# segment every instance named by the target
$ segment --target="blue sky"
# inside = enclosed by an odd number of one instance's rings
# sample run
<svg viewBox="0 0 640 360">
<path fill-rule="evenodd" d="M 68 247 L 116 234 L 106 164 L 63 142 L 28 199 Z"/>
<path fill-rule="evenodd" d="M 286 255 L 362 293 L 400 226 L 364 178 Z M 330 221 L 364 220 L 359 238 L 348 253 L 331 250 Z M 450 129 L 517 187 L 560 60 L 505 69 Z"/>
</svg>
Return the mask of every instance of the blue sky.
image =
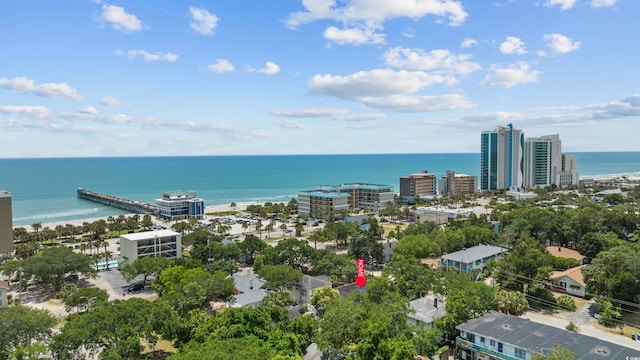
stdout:
<svg viewBox="0 0 640 360">
<path fill-rule="evenodd" d="M 44 157 L 198 155 L 479 152 L 479 133 L 511 122 L 529 137 L 560 133 L 564 151 L 640 151 L 637 138 L 640 133 L 640 69 L 638 65 L 640 0 L 317 0 L 149 1 L 3 0 L 0 9 L 0 157 Z"/>
</svg>

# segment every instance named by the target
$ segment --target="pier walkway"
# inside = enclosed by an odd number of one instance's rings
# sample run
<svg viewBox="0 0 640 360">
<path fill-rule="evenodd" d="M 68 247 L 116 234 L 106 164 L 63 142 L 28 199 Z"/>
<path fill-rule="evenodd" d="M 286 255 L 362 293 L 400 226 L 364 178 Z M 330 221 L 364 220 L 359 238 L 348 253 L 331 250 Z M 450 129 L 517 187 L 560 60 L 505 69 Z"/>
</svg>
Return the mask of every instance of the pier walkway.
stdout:
<svg viewBox="0 0 640 360">
<path fill-rule="evenodd" d="M 131 200 L 120 198 L 113 196 L 94 192 L 78 187 L 77 194 L 79 198 L 91 201 L 116 208 L 134 213 L 157 215 L 159 214 L 159 209 L 153 205 Z"/>
</svg>

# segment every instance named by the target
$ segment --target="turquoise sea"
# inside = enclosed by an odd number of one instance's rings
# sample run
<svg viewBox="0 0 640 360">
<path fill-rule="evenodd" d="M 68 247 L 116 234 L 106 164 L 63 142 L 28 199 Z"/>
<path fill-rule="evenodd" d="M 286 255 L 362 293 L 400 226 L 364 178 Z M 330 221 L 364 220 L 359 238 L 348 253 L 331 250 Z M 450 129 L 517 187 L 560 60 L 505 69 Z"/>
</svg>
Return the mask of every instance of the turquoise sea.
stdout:
<svg viewBox="0 0 640 360">
<path fill-rule="evenodd" d="M 297 196 L 298 191 L 312 189 L 318 186 L 355 182 L 363 182 L 390 185 L 399 191 L 399 177 L 426 170 L 440 177 L 448 170 L 475 175 L 479 174 L 479 153 L 454 154 L 400 154 L 332 155 L 252 156 L 155 157 L 0 159 L 0 188 L 12 193 L 13 220 L 14 226 L 108 216 L 121 214 L 121 211 L 76 198 L 76 190 L 80 187 L 93 191 L 139 201 L 151 203 L 165 191 L 193 190 L 204 199 L 206 205 L 227 205 L 232 202 L 245 203 L 264 201 L 285 202 Z M 640 177 L 640 152 L 575 152 L 581 177 L 614 174 L 632 174 Z"/>
</svg>

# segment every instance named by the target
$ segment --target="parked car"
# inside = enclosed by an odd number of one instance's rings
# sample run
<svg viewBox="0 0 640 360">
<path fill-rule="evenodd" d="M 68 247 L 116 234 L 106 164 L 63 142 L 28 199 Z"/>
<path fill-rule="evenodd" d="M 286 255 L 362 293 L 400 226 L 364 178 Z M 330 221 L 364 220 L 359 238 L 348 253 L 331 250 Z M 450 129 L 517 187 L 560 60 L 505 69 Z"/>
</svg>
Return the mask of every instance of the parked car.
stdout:
<svg viewBox="0 0 640 360">
<path fill-rule="evenodd" d="M 142 281 L 134 283 L 133 283 L 125 287 L 125 291 L 129 293 L 144 290 L 145 286 L 145 283 Z"/>
<path fill-rule="evenodd" d="M 74 273 L 72 274 L 66 275 L 63 279 L 64 281 L 69 282 L 73 282 L 78 281 L 79 277 L 78 274 Z"/>
</svg>

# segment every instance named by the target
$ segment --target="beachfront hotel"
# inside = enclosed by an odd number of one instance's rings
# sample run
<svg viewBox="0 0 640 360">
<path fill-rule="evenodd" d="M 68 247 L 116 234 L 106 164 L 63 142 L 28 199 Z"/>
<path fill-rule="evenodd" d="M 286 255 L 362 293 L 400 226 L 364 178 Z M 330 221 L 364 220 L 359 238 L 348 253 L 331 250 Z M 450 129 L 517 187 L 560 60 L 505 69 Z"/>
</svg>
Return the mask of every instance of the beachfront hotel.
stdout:
<svg viewBox="0 0 640 360">
<path fill-rule="evenodd" d="M 0 190 L 0 254 L 8 253 L 12 251 L 13 245 L 13 234 L 12 211 L 12 204 L 11 193 L 5 190 Z"/>
<path fill-rule="evenodd" d="M 435 175 L 424 171 L 425 172 L 410 175 L 400 178 L 400 196 L 403 202 L 406 202 L 421 198 L 427 198 L 435 196 L 437 192 L 436 177 Z"/>
<path fill-rule="evenodd" d="M 514 129 L 512 123 L 505 126 L 500 126 L 492 131 L 483 131 L 481 134 L 481 155 L 480 186 L 481 190 L 502 190 L 516 187 L 519 188 L 523 186 L 523 170 L 524 136 L 522 130 Z"/>
<path fill-rule="evenodd" d="M 173 192 L 163 192 L 161 198 L 155 200 L 155 206 L 158 210 L 160 216 L 166 219 L 173 220 L 186 219 L 190 218 L 203 219 L 205 210 L 204 200 L 196 197 L 196 191 L 187 191 L 187 194 L 185 195 L 178 191 Z"/>
<path fill-rule="evenodd" d="M 467 175 L 469 174 L 456 173 L 453 171 L 447 170 L 444 176 L 439 181 L 438 186 L 440 195 L 447 196 L 458 194 L 474 194 L 478 189 L 478 180 L 477 176 Z"/>
<path fill-rule="evenodd" d="M 373 212 L 377 212 L 386 208 L 389 203 L 394 202 L 395 196 L 392 187 L 387 185 L 360 183 L 353 183 L 331 186 L 321 186 L 313 190 L 302 191 L 298 193 L 298 214 L 301 216 L 307 216 L 315 218 L 326 218 L 329 214 L 333 214 L 341 212 L 354 212 L 358 211 Z"/>
<path fill-rule="evenodd" d="M 175 258 L 182 258 L 182 234 L 169 230 L 159 230 L 157 231 L 150 231 L 120 235 L 120 257 L 121 261 L 120 265 L 131 264 L 137 259 L 145 256 Z"/>
<path fill-rule="evenodd" d="M 558 134 L 554 135 L 547 135 L 535 138 L 529 138 L 525 140 L 524 157 L 524 186 L 528 188 L 539 187 L 547 187 L 553 185 L 560 187 L 564 187 L 578 184 L 578 173 L 575 156 L 561 152 L 561 141 Z"/>
</svg>

